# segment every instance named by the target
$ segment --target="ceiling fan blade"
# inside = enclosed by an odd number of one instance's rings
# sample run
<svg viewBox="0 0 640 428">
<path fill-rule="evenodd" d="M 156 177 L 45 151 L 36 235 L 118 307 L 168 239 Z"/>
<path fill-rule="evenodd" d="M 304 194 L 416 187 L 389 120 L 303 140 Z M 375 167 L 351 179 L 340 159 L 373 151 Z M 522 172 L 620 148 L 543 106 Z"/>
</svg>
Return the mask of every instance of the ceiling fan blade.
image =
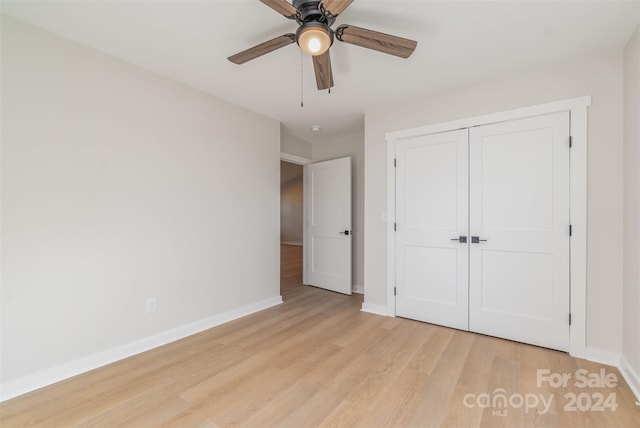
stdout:
<svg viewBox="0 0 640 428">
<path fill-rule="evenodd" d="M 344 11 L 354 0 L 323 0 L 321 5 L 325 12 L 331 16 L 336 17 Z"/>
<path fill-rule="evenodd" d="M 403 38 L 350 25 L 340 25 L 335 32 L 336 36 L 340 41 L 370 49 L 389 54 L 404 58 L 408 58 L 414 51 L 417 45 L 416 41 Z"/>
<path fill-rule="evenodd" d="M 266 54 L 295 42 L 295 34 L 286 34 L 255 46 L 232 56 L 228 57 L 228 60 L 236 64 L 242 64 Z"/>
<path fill-rule="evenodd" d="M 329 51 L 328 49 L 325 53 L 317 56 L 313 56 L 313 62 L 318 90 L 328 89 L 334 86 L 331 63 Z"/>
<path fill-rule="evenodd" d="M 295 19 L 299 12 L 293 5 L 285 0 L 259 0 L 261 2 L 284 16 L 289 19 Z"/>
</svg>

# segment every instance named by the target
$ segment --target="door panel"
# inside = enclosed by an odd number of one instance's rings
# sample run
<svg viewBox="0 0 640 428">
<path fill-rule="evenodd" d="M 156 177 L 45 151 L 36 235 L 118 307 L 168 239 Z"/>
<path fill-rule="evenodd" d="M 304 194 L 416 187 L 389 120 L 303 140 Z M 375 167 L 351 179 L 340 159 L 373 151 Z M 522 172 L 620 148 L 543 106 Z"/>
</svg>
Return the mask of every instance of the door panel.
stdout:
<svg viewBox="0 0 640 428">
<path fill-rule="evenodd" d="M 343 275 L 345 268 L 344 263 L 345 261 L 343 255 L 345 237 L 333 236 L 312 236 L 311 253 L 313 256 L 311 259 L 311 272 L 318 274 L 339 277 Z"/>
<path fill-rule="evenodd" d="M 528 253 L 484 250 L 481 254 L 482 277 L 480 281 L 483 285 L 481 297 L 481 307 L 485 311 L 548 321 L 552 320 L 552 305 L 548 304 L 553 300 L 553 258 L 550 254 Z M 510 269 L 505 269 L 505 264 Z"/>
<path fill-rule="evenodd" d="M 432 248 L 416 246 L 405 246 L 405 278 L 406 290 L 405 294 L 407 298 L 456 306 L 457 300 L 457 248 Z M 430 286 L 424 287 L 424 283 Z"/>
<path fill-rule="evenodd" d="M 472 128 L 470 132 L 469 160 L 470 164 L 470 235 L 486 240 L 470 244 L 469 291 L 469 330 L 556 349 L 567 350 L 569 343 L 569 119 L 568 112 Z"/>
<path fill-rule="evenodd" d="M 443 230 L 448 231 L 457 229 L 457 195 L 458 171 L 457 164 L 458 148 L 456 139 L 427 145 L 407 147 L 402 155 L 401 170 L 404 174 L 405 192 L 405 217 L 406 229 L 411 231 L 426 230 Z"/>
<path fill-rule="evenodd" d="M 480 144 L 481 154 L 481 194 L 482 205 L 481 210 L 482 226 L 484 230 L 541 231 L 552 231 L 553 197 L 553 137 L 551 128 L 544 128 L 519 132 L 484 136 Z M 472 130 L 472 135 L 477 135 L 478 130 Z"/>
<path fill-rule="evenodd" d="M 397 219 L 396 248 L 396 315 L 462 329 L 468 329 L 468 245 L 451 239 L 467 235 L 468 221 L 467 172 L 468 160 L 467 130 L 461 130 L 439 134 L 408 139 L 396 144 L 397 165 L 396 172 Z"/>
<path fill-rule="evenodd" d="M 351 158 L 344 158 L 307 165 L 304 170 L 305 222 L 304 246 L 303 247 L 305 264 L 303 283 L 350 295 L 352 291 L 352 281 L 351 250 L 352 246 L 351 223 Z"/>
</svg>

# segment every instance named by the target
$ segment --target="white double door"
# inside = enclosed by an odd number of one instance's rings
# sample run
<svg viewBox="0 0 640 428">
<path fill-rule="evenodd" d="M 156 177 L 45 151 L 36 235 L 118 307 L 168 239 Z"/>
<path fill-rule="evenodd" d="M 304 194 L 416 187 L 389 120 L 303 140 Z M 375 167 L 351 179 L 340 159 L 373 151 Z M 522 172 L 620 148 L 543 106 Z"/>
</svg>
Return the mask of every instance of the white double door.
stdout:
<svg viewBox="0 0 640 428">
<path fill-rule="evenodd" d="M 396 314 L 400 316 L 561 350 L 569 350 L 569 154 L 569 113 L 567 112 L 406 139 L 396 144 Z"/>
</svg>

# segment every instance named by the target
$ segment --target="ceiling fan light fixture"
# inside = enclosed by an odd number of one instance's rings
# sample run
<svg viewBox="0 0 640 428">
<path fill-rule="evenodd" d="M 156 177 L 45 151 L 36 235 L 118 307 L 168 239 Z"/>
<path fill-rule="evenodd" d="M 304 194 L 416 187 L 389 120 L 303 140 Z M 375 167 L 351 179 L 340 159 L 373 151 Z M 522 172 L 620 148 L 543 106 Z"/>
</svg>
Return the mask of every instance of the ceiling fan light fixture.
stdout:
<svg viewBox="0 0 640 428">
<path fill-rule="evenodd" d="M 314 56 L 321 55 L 327 51 L 331 45 L 333 41 L 332 35 L 330 30 L 327 26 L 317 22 L 310 22 L 302 25 L 298 30 L 296 40 L 302 50 L 309 55 Z"/>
<path fill-rule="evenodd" d="M 329 89 L 334 86 L 333 75 L 329 50 L 333 43 L 334 38 L 341 42 L 404 58 L 410 57 L 418 45 L 416 41 L 347 24 L 343 24 L 332 30 L 337 17 L 355 0 L 258 0 L 289 20 L 293 20 L 299 25 L 295 33 L 288 33 L 264 42 L 229 57 L 229 61 L 235 64 L 242 64 L 284 47 L 290 44 L 297 43 L 302 51 L 312 56 L 314 73 L 318 90 Z"/>
</svg>

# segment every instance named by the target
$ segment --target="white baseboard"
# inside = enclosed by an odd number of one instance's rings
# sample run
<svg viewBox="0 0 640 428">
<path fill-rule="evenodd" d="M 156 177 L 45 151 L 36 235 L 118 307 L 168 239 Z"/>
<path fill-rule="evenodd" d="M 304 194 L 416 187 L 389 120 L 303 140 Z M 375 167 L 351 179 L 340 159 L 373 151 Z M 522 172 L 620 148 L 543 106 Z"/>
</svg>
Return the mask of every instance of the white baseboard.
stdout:
<svg viewBox="0 0 640 428">
<path fill-rule="evenodd" d="M 0 387 L 0 401 L 4 401 L 86 372 L 175 341 L 228 322 L 282 303 L 282 296 L 278 296 L 251 304 L 202 320 L 195 322 L 152 336 L 127 344 L 69 362 L 62 365 L 50 368 L 13 380 L 3 383 Z"/>
<path fill-rule="evenodd" d="M 627 361 L 624 356 L 621 356 L 619 369 L 633 393 L 634 393 L 639 403 L 640 401 L 640 376 Z"/>
<path fill-rule="evenodd" d="M 355 293 L 360 294 L 364 294 L 364 286 L 360 285 L 355 285 L 355 283 L 352 287 L 352 292 Z"/>
<path fill-rule="evenodd" d="M 375 314 L 380 315 L 387 316 L 387 307 L 383 305 L 371 304 L 372 303 L 363 302 L 362 306 L 361 311 Z"/>
<path fill-rule="evenodd" d="M 620 355 L 617 353 L 596 348 L 586 347 L 586 359 L 590 361 L 611 366 L 618 367 L 620 362 Z"/>
<path fill-rule="evenodd" d="M 281 241 L 281 245 L 299 246 L 303 246 L 303 244 L 302 242 L 288 241 Z"/>
</svg>

